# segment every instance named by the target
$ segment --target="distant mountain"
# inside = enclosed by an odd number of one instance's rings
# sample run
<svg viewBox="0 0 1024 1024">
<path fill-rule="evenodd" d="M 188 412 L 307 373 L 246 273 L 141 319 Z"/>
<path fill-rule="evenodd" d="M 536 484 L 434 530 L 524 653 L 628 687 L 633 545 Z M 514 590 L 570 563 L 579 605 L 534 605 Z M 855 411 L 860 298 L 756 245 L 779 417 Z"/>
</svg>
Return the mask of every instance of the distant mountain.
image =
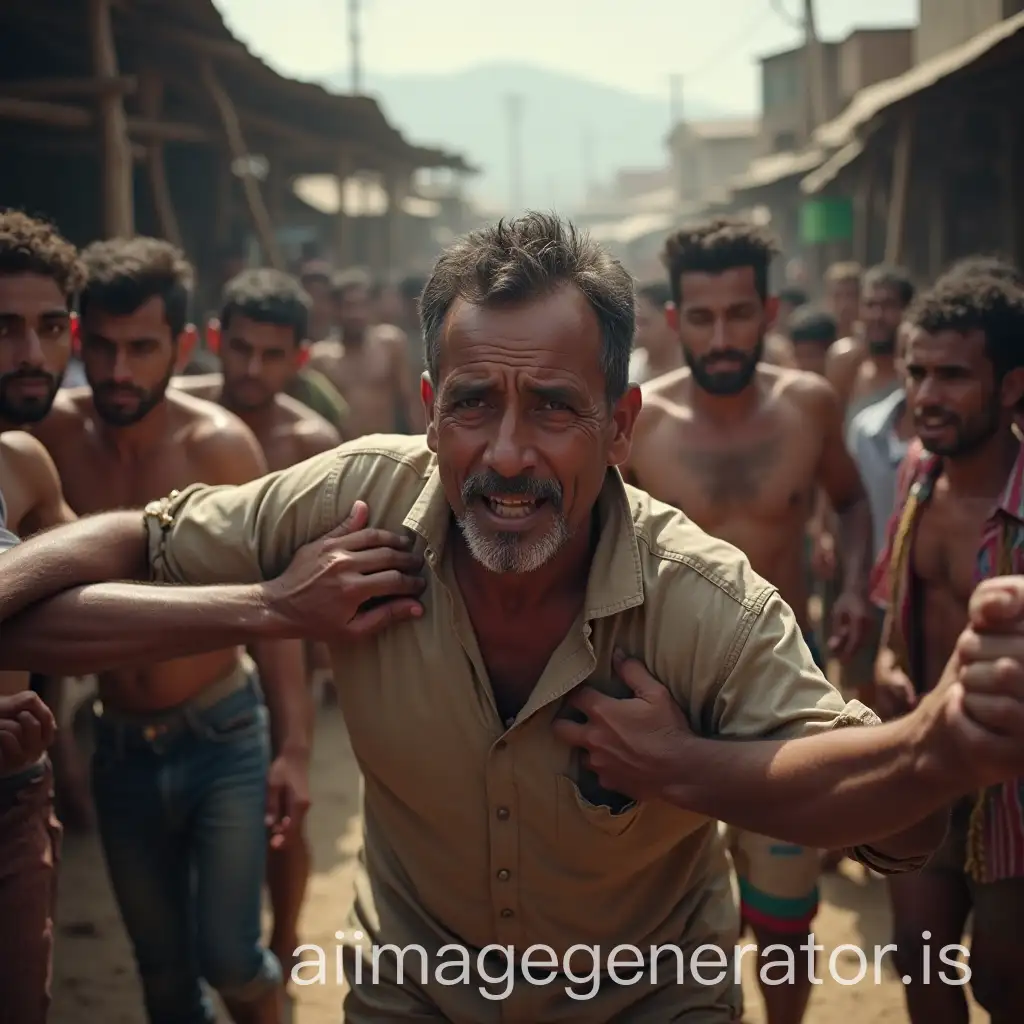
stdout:
<svg viewBox="0 0 1024 1024">
<path fill-rule="evenodd" d="M 473 191 L 487 202 L 500 207 L 509 201 L 511 172 L 508 96 L 522 96 L 522 187 L 524 204 L 569 211 L 583 198 L 588 182 L 606 182 L 621 168 L 662 166 L 668 161 L 664 144 L 669 122 L 668 102 L 526 64 L 493 63 L 449 74 L 367 75 L 365 89 L 379 100 L 388 118 L 411 140 L 424 145 L 435 145 L 461 152 L 484 172 L 472 185 Z M 694 98 L 688 101 L 688 116 L 697 119 L 727 117 L 731 113 Z M 348 89 L 347 73 L 339 73 L 324 84 L 341 90 Z"/>
</svg>

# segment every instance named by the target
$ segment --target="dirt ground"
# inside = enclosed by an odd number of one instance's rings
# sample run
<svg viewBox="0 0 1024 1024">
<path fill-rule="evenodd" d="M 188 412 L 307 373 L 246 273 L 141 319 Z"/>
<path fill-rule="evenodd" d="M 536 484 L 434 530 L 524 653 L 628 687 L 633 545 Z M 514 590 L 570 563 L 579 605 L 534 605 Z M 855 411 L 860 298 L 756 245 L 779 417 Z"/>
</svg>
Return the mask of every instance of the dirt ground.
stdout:
<svg viewBox="0 0 1024 1024">
<path fill-rule="evenodd" d="M 61 872 L 52 1024 L 146 1024 L 128 944 L 111 895 L 96 839 L 71 835 L 66 838 Z M 319 715 L 313 770 L 313 811 L 309 822 L 316 866 L 302 924 L 303 939 L 329 949 L 350 902 L 353 859 L 358 840 L 358 775 L 341 715 L 335 710 L 324 710 Z M 842 873 L 823 880 L 824 905 L 815 926 L 819 941 L 828 951 L 845 942 L 870 950 L 889 941 L 888 912 L 884 882 L 845 864 Z M 905 1021 L 901 985 L 890 970 L 884 971 L 881 984 L 875 985 L 872 968 L 862 983 L 845 987 L 830 979 L 824 964 L 817 973 L 826 980 L 814 992 L 806 1024 L 845 1024 L 868 1020 L 889 1024 Z M 303 987 L 297 990 L 293 1024 L 340 1024 L 342 991 L 328 985 Z M 765 1024 L 753 972 L 749 970 L 748 1024 Z M 856 960 L 841 960 L 838 970 L 847 977 L 857 974 Z M 987 1021 L 987 1015 L 974 1010 L 972 1024 Z"/>
</svg>

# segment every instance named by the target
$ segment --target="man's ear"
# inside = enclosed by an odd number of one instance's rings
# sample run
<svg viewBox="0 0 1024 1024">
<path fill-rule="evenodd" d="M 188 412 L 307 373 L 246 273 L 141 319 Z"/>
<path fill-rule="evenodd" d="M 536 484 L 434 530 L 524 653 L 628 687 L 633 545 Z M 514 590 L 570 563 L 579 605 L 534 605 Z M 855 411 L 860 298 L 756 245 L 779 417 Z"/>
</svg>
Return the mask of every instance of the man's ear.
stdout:
<svg viewBox="0 0 1024 1024">
<path fill-rule="evenodd" d="M 621 466 L 626 462 L 630 454 L 634 428 L 642 406 L 642 391 L 637 385 L 630 385 L 625 393 L 616 403 L 612 413 L 612 435 L 609 446 L 608 457 L 608 465 Z"/>
<path fill-rule="evenodd" d="M 679 327 L 679 314 L 677 306 L 672 302 L 667 302 L 664 307 L 665 321 L 670 330 L 677 334 Z"/>
<path fill-rule="evenodd" d="M 770 296 L 766 299 L 765 306 L 766 326 L 770 328 L 774 327 L 778 316 L 780 303 L 777 296 Z"/>
<path fill-rule="evenodd" d="M 420 394 L 425 416 L 426 426 L 426 441 L 430 450 L 436 452 L 437 434 L 435 424 L 434 410 L 436 397 L 434 388 L 428 371 L 424 371 L 421 375 L 420 384 Z"/>
</svg>

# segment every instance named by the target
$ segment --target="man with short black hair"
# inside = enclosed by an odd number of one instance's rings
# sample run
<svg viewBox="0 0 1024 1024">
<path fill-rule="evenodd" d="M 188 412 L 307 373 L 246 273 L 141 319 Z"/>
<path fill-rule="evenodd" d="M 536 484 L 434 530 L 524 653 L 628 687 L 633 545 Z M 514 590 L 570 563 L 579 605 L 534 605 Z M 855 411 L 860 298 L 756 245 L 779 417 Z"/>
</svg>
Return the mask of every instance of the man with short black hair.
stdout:
<svg viewBox="0 0 1024 1024">
<path fill-rule="evenodd" d="M 823 673 L 827 667 L 808 614 L 809 582 L 804 571 L 806 526 L 820 487 L 841 512 L 850 558 L 847 589 L 836 605 L 830 649 L 845 661 L 858 649 L 867 619 L 868 576 L 871 563 L 870 513 L 859 475 L 845 447 L 838 404 L 830 385 L 817 375 L 763 364 L 766 335 L 775 319 L 776 299 L 768 294 L 769 266 L 777 251 L 773 237 L 745 221 L 719 219 L 682 229 L 667 238 L 663 257 L 673 298 L 671 317 L 687 365 L 645 387 L 645 406 L 637 425 L 626 477 L 658 498 L 677 507 L 703 529 L 743 550 L 754 570 L 770 581 L 794 611 L 808 649 Z M 778 842 L 775 838 L 736 829 L 730 836 L 740 887 L 743 915 L 763 949 L 795 946 L 807 939 L 817 908 L 821 855 L 817 849 Z M 796 986 L 763 986 L 770 1019 L 779 1024 L 798 1024 L 810 992 L 809 979 Z"/>
<path fill-rule="evenodd" d="M 267 268 L 244 271 L 226 285 L 222 297 L 220 358 L 222 373 L 210 376 L 177 379 L 178 388 L 215 402 L 237 415 L 257 437 L 271 471 L 280 471 L 339 445 L 342 439 L 326 420 L 284 394 L 287 383 L 301 365 L 306 350 L 311 300 L 295 278 Z M 268 863 L 268 879 L 275 923 L 270 948 L 290 972 L 298 942 L 298 923 L 308 881 L 311 855 L 304 825 L 309 801 L 309 762 L 314 728 L 312 701 L 306 701 L 307 731 L 293 735 L 291 751 L 274 750 L 278 755 L 270 774 L 275 796 L 293 801 L 277 815 L 290 820 L 289 836 L 275 836 Z M 274 775 L 293 774 L 287 786 Z"/>
<path fill-rule="evenodd" d="M 664 281 L 654 281 L 638 286 L 636 293 L 636 335 L 630 365 L 630 380 L 639 385 L 677 368 L 682 364 L 682 352 L 677 337 L 667 323 L 667 309 L 671 302 L 671 294 Z"/>
<path fill-rule="evenodd" d="M 826 305 L 836 321 L 838 339 L 844 339 L 855 336 L 858 331 L 858 321 L 860 313 L 862 268 L 859 263 L 852 261 L 844 261 L 831 264 L 826 271 L 824 280 Z"/>
<path fill-rule="evenodd" d="M 864 705 L 843 700 L 815 666 L 790 608 L 737 549 L 704 533 L 684 515 L 621 481 L 641 396 L 627 378 L 635 325 L 632 283 L 625 269 L 584 234 L 550 216 L 532 214 L 462 237 L 442 253 L 422 297 L 428 373 L 421 389 L 429 424 L 426 437 L 375 436 L 242 486 L 192 485 L 147 508 L 92 517 L 6 554 L 13 571 L 0 576 L 0 621 L 16 614 L 16 642 L 0 647 L 0 665 L 49 649 L 51 658 L 83 656 L 105 642 L 109 659 L 143 640 L 168 658 L 232 638 L 299 635 L 328 641 L 345 680 L 340 699 L 364 781 L 365 848 L 357 867 L 356 904 L 341 939 L 348 1024 L 426 1019 L 482 1021 L 496 1014 L 537 1024 L 573 1019 L 731 1022 L 741 1015 L 737 965 L 704 974 L 705 984 L 679 984 L 707 964 L 707 946 L 733 951 L 738 931 L 717 820 L 810 845 L 856 846 L 856 857 L 885 872 L 917 868 L 940 841 L 954 795 L 1024 769 L 1023 700 L 1013 691 L 1008 735 L 977 723 L 990 710 L 977 677 L 993 665 L 992 642 L 1009 658 L 1014 686 L 1024 682 L 1024 638 L 1012 631 L 1024 599 L 983 590 L 944 683 L 908 720 L 881 726 Z M 89 583 L 133 578 L 175 585 L 137 588 L 160 621 L 115 645 L 99 606 L 116 587 Z M 189 584 L 223 584 L 197 617 Z M 330 970 L 320 954 L 308 977 Z M 641 952 L 624 961 L 622 942 Z"/>
<path fill-rule="evenodd" d="M 904 315 L 915 294 L 915 287 L 909 276 L 898 268 L 878 264 L 863 275 L 860 310 L 861 336 L 845 338 L 831 347 L 826 374 L 840 396 L 847 425 L 859 410 L 884 398 L 902 386 L 896 363 L 899 332 Z"/>
<path fill-rule="evenodd" d="M 292 641 L 252 646 L 259 673 L 240 647 L 230 645 L 187 659 L 165 660 L 155 656 L 99 674 L 92 789 L 112 887 L 133 946 L 150 1021 L 214 1021 L 202 980 L 218 990 L 237 1024 L 278 1024 L 281 1010 L 281 964 L 261 943 L 261 898 L 267 855 L 268 772 L 308 731 L 301 643 Z M 69 505 L 84 518 L 114 508 L 139 507 L 200 480 L 238 486 L 268 471 L 256 437 L 237 417 L 215 405 L 169 387 L 188 320 L 194 272 L 182 253 L 164 240 L 138 237 L 97 242 L 82 252 L 86 280 L 79 299 L 82 355 L 89 387 L 60 393 L 49 416 L 35 428 L 59 470 Z M 286 834 L 291 822 L 278 816 L 271 829 Z M 278 742 L 271 754 L 271 727 Z"/>
<path fill-rule="evenodd" d="M 906 400 L 917 434 L 900 469 L 886 545 L 877 562 L 875 600 L 888 611 L 876 671 L 875 708 L 888 720 L 911 714 L 927 700 L 968 617 L 971 597 L 980 581 L 1012 575 L 1024 569 L 1024 452 L 1014 429 L 1015 410 L 1024 395 L 1024 290 L 1008 275 L 961 269 L 944 275 L 910 310 L 906 355 Z M 897 968 L 910 982 L 905 989 L 912 1024 L 966 1020 L 968 1010 L 962 988 L 935 984 L 938 950 L 960 940 L 968 914 L 973 913 L 970 963 L 974 996 L 996 1024 L 1018 1022 L 1024 1005 L 1024 941 L 1019 924 L 1024 916 L 1024 776 L 979 791 L 956 802 L 946 843 L 919 873 L 891 882 Z M 983 676 L 992 693 L 1008 698 L 1015 686 L 995 672 Z M 1002 722 L 1008 727 L 1009 705 L 1004 706 Z M 999 728 L 998 703 L 992 723 Z"/>
<path fill-rule="evenodd" d="M 337 330 L 334 336 L 313 346 L 310 367 L 323 373 L 342 395 L 350 408 L 350 436 L 394 432 L 401 423 L 414 434 L 423 428 L 423 413 L 417 396 L 414 373 L 410 369 L 408 342 L 404 332 L 392 325 L 375 324 L 372 304 L 373 280 L 365 272 L 355 269 L 338 274 L 332 286 Z"/>
</svg>

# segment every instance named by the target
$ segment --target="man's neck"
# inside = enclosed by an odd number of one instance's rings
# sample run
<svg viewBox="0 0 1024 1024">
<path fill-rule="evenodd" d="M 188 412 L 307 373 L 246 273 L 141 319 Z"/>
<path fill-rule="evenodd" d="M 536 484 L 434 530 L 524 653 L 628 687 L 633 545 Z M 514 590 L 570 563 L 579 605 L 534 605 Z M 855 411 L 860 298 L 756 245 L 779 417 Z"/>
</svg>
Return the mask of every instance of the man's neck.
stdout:
<svg viewBox="0 0 1024 1024">
<path fill-rule="evenodd" d="M 348 350 L 358 351 L 365 347 L 366 339 L 369 332 L 347 332 L 342 329 L 338 332 L 342 345 Z"/>
<path fill-rule="evenodd" d="M 892 378 L 896 375 L 895 358 L 895 353 L 874 353 L 869 350 L 866 362 L 874 367 L 876 377 L 881 378 Z"/>
<path fill-rule="evenodd" d="M 747 419 L 756 408 L 760 399 L 756 376 L 742 391 L 734 395 L 716 395 L 701 388 L 695 379 L 691 378 L 691 404 L 694 412 L 701 417 L 725 426 L 733 425 Z"/>
<path fill-rule="evenodd" d="M 170 423 L 170 410 L 165 397 L 140 421 L 126 426 L 117 426 L 106 423 L 99 415 L 95 414 L 97 430 L 104 443 L 120 457 L 126 459 L 138 458 L 158 447 L 167 439 Z"/>
<path fill-rule="evenodd" d="M 944 458 L 943 473 L 948 482 L 952 493 L 961 497 L 994 499 L 1004 490 L 1014 465 L 1020 454 L 1020 443 L 1011 428 L 1008 426 L 969 454 Z"/>
</svg>

